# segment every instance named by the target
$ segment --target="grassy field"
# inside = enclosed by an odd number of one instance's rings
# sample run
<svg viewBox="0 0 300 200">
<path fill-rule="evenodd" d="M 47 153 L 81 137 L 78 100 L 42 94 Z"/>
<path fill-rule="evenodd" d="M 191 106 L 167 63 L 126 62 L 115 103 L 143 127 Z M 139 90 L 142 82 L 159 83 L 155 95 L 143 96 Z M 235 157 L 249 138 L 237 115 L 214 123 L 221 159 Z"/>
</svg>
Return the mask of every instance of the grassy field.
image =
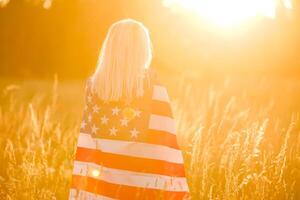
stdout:
<svg viewBox="0 0 300 200">
<path fill-rule="evenodd" d="M 243 199 L 300 199 L 300 80 L 278 78 L 243 78 L 224 78 L 213 81 L 191 79 L 169 80 L 164 81 L 169 87 L 178 128 L 178 137 L 179 143 L 184 151 L 187 173 L 193 199 L 224 199 L 228 200 Z M 0 199 L 11 200 L 42 200 L 67 199 L 69 183 L 72 171 L 72 163 L 83 105 L 84 81 L 53 81 L 31 80 L 26 81 L 0 80 Z"/>
</svg>

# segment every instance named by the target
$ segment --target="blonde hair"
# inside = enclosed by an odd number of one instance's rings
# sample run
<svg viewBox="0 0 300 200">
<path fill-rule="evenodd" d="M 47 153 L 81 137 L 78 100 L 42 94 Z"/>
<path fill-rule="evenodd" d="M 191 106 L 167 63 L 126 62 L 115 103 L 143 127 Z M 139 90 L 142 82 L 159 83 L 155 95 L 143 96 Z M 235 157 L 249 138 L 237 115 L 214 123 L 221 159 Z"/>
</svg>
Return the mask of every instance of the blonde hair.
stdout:
<svg viewBox="0 0 300 200">
<path fill-rule="evenodd" d="M 149 67 L 151 63 L 152 57 L 151 43 L 148 29 L 140 22 L 130 19 L 125 19 L 115 23 L 111 26 L 105 39 L 101 50 L 96 70 L 92 77 L 92 91 L 97 94 L 100 99 L 107 101 L 116 101 L 122 99 L 120 98 L 130 99 L 143 96 L 144 92 L 144 78 L 146 74 L 146 71 Z"/>
</svg>

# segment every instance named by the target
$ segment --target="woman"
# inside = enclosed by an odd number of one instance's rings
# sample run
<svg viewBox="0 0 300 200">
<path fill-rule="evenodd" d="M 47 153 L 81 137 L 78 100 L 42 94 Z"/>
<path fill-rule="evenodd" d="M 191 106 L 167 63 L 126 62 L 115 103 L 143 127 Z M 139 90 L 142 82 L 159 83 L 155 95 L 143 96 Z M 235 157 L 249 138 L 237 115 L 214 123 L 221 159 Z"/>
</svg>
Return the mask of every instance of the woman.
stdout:
<svg viewBox="0 0 300 200">
<path fill-rule="evenodd" d="M 149 69 L 152 58 L 151 43 L 148 30 L 139 22 L 130 19 L 126 19 L 113 24 L 110 28 L 101 50 L 98 66 L 95 72 L 87 82 L 86 91 L 86 104 L 78 141 L 71 188 L 70 193 L 70 199 L 123 199 L 127 200 L 140 199 L 185 199 L 188 195 L 188 187 L 185 176 L 182 155 L 176 140 L 174 120 L 172 116 L 169 99 L 166 89 L 158 83 L 154 75 Z"/>
</svg>

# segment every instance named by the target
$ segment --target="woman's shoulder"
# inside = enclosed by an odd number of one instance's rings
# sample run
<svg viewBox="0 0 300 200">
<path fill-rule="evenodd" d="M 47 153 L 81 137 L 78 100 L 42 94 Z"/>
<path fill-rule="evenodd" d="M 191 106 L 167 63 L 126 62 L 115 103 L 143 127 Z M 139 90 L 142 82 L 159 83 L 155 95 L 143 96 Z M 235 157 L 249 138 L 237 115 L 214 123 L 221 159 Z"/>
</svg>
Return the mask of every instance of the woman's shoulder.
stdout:
<svg viewBox="0 0 300 200">
<path fill-rule="evenodd" d="M 85 85 L 87 86 L 91 86 L 92 80 L 92 76 L 91 76 L 87 77 L 87 79 L 85 81 Z"/>
<path fill-rule="evenodd" d="M 84 83 L 85 89 L 86 92 L 90 93 L 92 90 L 92 76 L 91 76 L 87 78 Z"/>
</svg>

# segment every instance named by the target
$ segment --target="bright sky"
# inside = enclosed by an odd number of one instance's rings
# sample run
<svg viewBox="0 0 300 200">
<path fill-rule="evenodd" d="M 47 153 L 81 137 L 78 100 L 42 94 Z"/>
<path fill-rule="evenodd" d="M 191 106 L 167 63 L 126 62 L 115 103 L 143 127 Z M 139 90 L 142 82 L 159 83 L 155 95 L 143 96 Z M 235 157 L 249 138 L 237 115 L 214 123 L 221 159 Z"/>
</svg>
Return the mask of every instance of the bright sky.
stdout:
<svg viewBox="0 0 300 200">
<path fill-rule="evenodd" d="M 163 5 L 172 9 L 181 9 L 196 12 L 200 16 L 211 22 L 216 25 L 224 27 L 233 26 L 240 24 L 254 17 L 259 16 L 263 16 L 274 19 L 276 16 L 276 12 L 277 6 L 282 5 L 288 10 L 293 9 L 292 0 L 236 0 L 163 0 Z"/>
</svg>

